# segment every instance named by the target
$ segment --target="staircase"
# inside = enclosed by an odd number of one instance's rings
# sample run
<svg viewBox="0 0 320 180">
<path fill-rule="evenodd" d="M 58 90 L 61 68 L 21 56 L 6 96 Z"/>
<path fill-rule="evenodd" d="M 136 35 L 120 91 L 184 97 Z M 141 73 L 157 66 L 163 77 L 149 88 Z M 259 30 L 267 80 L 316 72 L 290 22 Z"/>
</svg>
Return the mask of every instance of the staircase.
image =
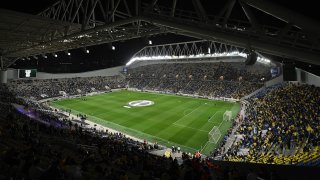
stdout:
<svg viewBox="0 0 320 180">
<path fill-rule="evenodd" d="M 124 79 L 126 79 L 126 74 L 123 74 L 125 73 L 121 71 L 117 74 Z"/>
<path fill-rule="evenodd" d="M 234 135 L 233 134 L 231 135 L 230 136 L 225 144 L 223 148 L 224 148 L 224 152 L 223 153 L 227 152 L 235 142 L 236 139 Z"/>
<path fill-rule="evenodd" d="M 233 144 L 237 142 L 235 135 L 236 132 L 239 127 L 240 127 L 241 123 L 238 123 L 232 130 L 232 132 L 229 136 L 224 146 L 223 147 L 224 151 L 223 154 L 224 154 L 231 148 Z"/>
<path fill-rule="evenodd" d="M 262 87 L 261 88 L 256 90 L 248 95 L 241 98 L 240 101 L 247 99 L 251 97 L 259 92 L 264 90 L 266 87 L 264 86 Z"/>
</svg>

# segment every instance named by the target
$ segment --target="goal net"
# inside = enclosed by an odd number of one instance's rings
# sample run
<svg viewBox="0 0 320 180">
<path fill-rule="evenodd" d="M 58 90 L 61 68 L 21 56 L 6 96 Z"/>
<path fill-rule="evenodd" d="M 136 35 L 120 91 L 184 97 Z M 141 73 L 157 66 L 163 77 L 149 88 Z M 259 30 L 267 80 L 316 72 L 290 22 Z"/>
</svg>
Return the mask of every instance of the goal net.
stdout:
<svg viewBox="0 0 320 180">
<path fill-rule="evenodd" d="M 223 115 L 223 121 L 231 121 L 232 115 L 232 111 L 226 111 Z"/>
<path fill-rule="evenodd" d="M 221 136 L 221 134 L 220 129 L 216 126 L 214 126 L 210 132 L 209 131 L 208 138 L 210 143 L 214 143 L 217 144 Z"/>
</svg>

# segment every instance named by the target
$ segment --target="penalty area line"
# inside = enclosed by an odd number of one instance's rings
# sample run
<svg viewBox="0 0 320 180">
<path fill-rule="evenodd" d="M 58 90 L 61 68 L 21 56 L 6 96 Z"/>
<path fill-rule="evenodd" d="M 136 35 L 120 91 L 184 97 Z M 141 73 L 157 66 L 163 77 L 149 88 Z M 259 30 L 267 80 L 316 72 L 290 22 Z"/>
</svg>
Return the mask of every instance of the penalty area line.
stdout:
<svg viewBox="0 0 320 180">
<path fill-rule="evenodd" d="M 219 112 L 224 112 L 222 111 L 216 111 L 208 120 L 208 122 L 212 123 L 214 122 L 210 120 Z"/>
<path fill-rule="evenodd" d="M 203 151 L 209 142 L 210 141 L 207 141 L 200 151 L 201 153 Z"/>
<path fill-rule="evenodd" d="M 203 130 L 190 127 L 183 125 L 175 123 L 171 124 L 177 126 L 178 126 L 191 129 L 198 131 L 205 132 L 205 133 L 209 133 L 209 131 L 207 131 Z"/>
<path fill-rule="evenodd" d="M 185 115 L 180 118 L 173 123 L 174 125 L 176 123 L 187 116 L 188 116 L 201 107 L 203 104 L 201 104 L 196 108 L 192 110 L 192 111 Z M 190 108 L 189 107 L 189 109 L 190 109 Z"/>
</svg>

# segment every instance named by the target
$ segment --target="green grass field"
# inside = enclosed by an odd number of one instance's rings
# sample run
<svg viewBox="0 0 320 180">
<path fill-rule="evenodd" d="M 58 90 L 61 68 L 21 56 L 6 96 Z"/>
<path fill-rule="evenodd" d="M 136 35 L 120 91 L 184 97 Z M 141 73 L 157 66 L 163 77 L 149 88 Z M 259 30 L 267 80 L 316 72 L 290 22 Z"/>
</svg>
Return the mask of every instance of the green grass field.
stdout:
<svg viewBox="0 0 320 180">
<path fill-rule="evenodd" d="M 87 115 L 89 120 L 96 123 L 119 131 L 141 139 L 146 139 L 151 142 L 157 142 L 168 147 L 175 146 L 180 146 L 183 151 L 193 152 L 197 150 L 202 150 L 202 153 L 207 154 L 217 145 L 213 143 L 208 143 L 208 133 L 214 126 L 218 126 L 222 134 L 221 139 L 231 125 L 231 121 L 222 121 L 223 117 L 223 113 L 227 110 L 231 110 L 234 117 L 238 112 L 241 106 L 237 103 L 234 103 L 196 98 L 179 96 L 174 95 L 127 91 L 118 91 L 116 92 L 106 93 L 93 96 L 88 96 L 86 102 L 80 98 L 55 101 L 50 104 L 53 106 L 61 109 L 72 109 L 73 114 L 81 113 Z M 132 107 L 127 104 L 136 100 L 149 100 L 154 102 L 152 106 L 138 107 Z"/>
</svg>

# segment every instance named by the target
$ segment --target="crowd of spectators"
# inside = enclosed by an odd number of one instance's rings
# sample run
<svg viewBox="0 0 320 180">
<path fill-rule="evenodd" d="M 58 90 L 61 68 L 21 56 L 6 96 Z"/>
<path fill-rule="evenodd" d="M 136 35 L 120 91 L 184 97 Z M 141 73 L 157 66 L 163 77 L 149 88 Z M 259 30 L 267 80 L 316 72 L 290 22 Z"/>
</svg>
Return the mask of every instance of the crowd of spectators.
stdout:
<svg viewBox="0 0 320 180">
<path fill-rule="evenodd" d="M 1 110 L 6 106 L 6 111 L 1 113 L 0 122 L 0 179 L 179 179 L 210 179 L 214 177 L 226 175 L 215 165 L 208 159 L 192 158 L 186 154 L 183 155 L 183 164 L 178 164 L 177 159 L 163 157 L 152 155 L 148 153 L 149 149 L 146 144 L 129 138 L 120 133 L 114 133 L 86 128 L 82 126 L 65 121 L 61 121 L 60 125 L 56 127 L 58 115 L 42 111 L 35 111 L 30 107 L 25 107 L 26 113 L 21 113 L 12 106 L 0 103 Z M 35 113 L 40 120 L 36 120 L 28 115 L 29 111 Z M 6 89 L 1 89 L 3 94 L 9 91 Z"/>
<path fill-rule="evenodd" d="M 0 179 L 108 179 L 219 179 L 223 179 L 231 177 L 239 177 L 246 178 L 248 171 L 239 172 L 228 168 L 223 168 L 209 158 L 201 158 L 182 153 L 182 164 L 178 164 L 177 159 L 169 158 L 162 156 L 156 156 L 149 153 L 150 148 L 147 148 L 145 144 L 128 138 L 122 134 L 118 133 L 105 132 L 93 129 L 88 129 L 83 126 L 71 123 L 67 120 L 63 119 L 56 112 L 51 112 L 44 106 L 33 101 L 28 101 L 24 99 L 17 100 L 6 86 L 1 85 L 0 104 L 1 109 L 0 124 Z M 15 102 L 21 104 L 21 100 L 25 100 L 24 105 L 24 114 L 9 104 Z M 36 113 L 37 120 L 29 118 L 25 113 Z M 269 177 L 268 172 L 259 174 L 263 177 Z"/>
<path fill-rule="evenodd" d="M 0 117 L 0 179 L 135 179 L 139 180 L 148 179 L 159 179 L 163 180 L 176 179 L 200 179 L 204 180 L 217 179 L 247 179 L 253 177 L 260 177 L 260 179 L 271 179 L 284 174 L 273 170 L 269 170 L 264 167 L 252 169 L 247 169 L 241 166 L 241 169 L 237 169 L 235 164 L 221 164 L 209 158 L 203 158 L 191 157 L 185 153 L 182 154 L 182 164 L 178 163 L 177 159 L 169 158 L 162 156 L 156 156 L 149 153 L 144 143 L 133 140 L 120 133 L 114 133 L 85 128 L 76 124 L 66 123 L 62 123 L 62 126 L 56 126 L 31 119 L 27 116 L 19 113 L 11 105 L 3 116 Z M 41 117 L 50 118 L 50 116 L 43 115 Z"/>
<path fill-rule="evenodd" d="M 54 79 L 38 79 L 14 80 L 8 83 L 8 86 L 15 96 L 31 98 L 32 97 L 37 100 L 45 98 L 52 97 L 62 96 L 61 91 L 65 92 L 68 95 L 84 94 L 97 91 L 105 91 L 110 89 L 121 88 L 125 87 L 125 83 L 124 79 L 119 76 L 108 76 L 106 77 L 99 76 L 95 77 L 70 78 Z"/>
<path fill-rule="evenodd" d="M 210 158 L 191 157 L 183 152 L 183 163 L 179 165 L 176 159 L 152 155 L 147 152 L 151 149 L 145 144 L 129 138 L 120 133 L 114 133 L 85 128 L 62 117 L 48 108 L 35 102 L 26 100 L 32 96 L 36 99 L 42 99 L 41 93 L 51 97 L 60 96 L 59 91 L 64 91 L 70 95 L 106 90 L 106 86 L 110 88 L 120 88 L 127 87 L 127 81 L 130 87 L 204 95 L 208 96 L 241 98 L 262 86 L 261 78 L 269 79 L 267 72 L 260 74 L 252 70 L 243 70 L 240 64 L 221 63 L 183 64 L 172 64 L 150 65 L 129 70 L 126 79 L 119 77 L 100 77 L 45 80 L 24 80 L 12 81 L 6 85 L 0 85 L 0 179 L 134 179 L 218 179 L 247 177 L 248 171 L 242 172 L 223 168 L 217 164 Z M 280 164 L 317 163 L 312 165 L 320 165 L 320 88 L 308 85 L 286 85 L 272 87 L 258 93 L 247 100 L 246 114 L 237 132 L 237 138 L 229 150 L 215 152 L 214 156 L 221 155 L 224 160 L 233 161 Z M 38 119 L 37 121 L 13 108 L 12 103 L 22 104 L 28 112 L 32 109 Z M 261 177 L 270 178 L 269 174 L 261 173 Z M 244 148 L 248 150 L 248 154 L 243 153 Z M 286 155 L 283 150 L 290 150 Z M 28 97 L 19 99 L 15 97 Z"/>
<path fill-rule="evenodd" d="M 247 95 L 263 86 L 263 82 L 271 78 L 268 67 L 259 67 L 260 72 L 252 68 L 248 68 L 242 63 L 229 63 L 221 62 L 219 63 L 185 63 L 163 64 L 150 65 L 129 69 L 125 79 L 121 76 L 103 77 L 66 78 L 60 79 L 39 79 L 13 80 L 8 83 L 9 88 L 15 96 L 33 98 L 37 100 L 52 97 L 62 96 L 63 94 L 70 95 L 84 94 L 97 91 L 105 91 L 109 88 L 111 89 L 118 88 L 131 87 L 141 89 L 145 89 L 170 92 L 175 93 L 196 94 L 201 96 L 216 97 L 222 97 L 239 99 L 244 96 Z"/>
<path fill-rule="evenodd" d="M 262 92 L 248 99 L 249 103 L 244 120 L 237 132 L 237 139 L 232 146 L 224 156 L 225 160 L 265 163 L 288 164 L 296 164 L 306 162 L 315 161 L 320 165 L 320 94 L 320 88 L 312 85 L 283 84 L 282 86 L 277 86 L 269 88 Z M 245 148 L 248 152 L 246 155 Z"/>
<path fill-rule="evenodd" d="M 7 86 L 0 84 L 0 103 L 4 104 L 8 104 L 10 102 L 15 102 L 15 100 L 16 100 L 14 95 L 10 91 Z"/>
<path fill-rule="evenodd" d="M 263 82 L 271 78 L 267 67 L 263 67 L 257 72 L 254 68 L 250 69 L 245 66 L 244 63 L 232 63 L 220 62 L 218 63 L 185 63 L 163 64 L 148 65 L 130 69 L 128 69 L 127 78 L 129 87 L 160 91 L 165 91 L 173 93 L 198 94 L 202 96 L 217 97 L 222 97 L 239 99 L 244 96 L 247 95 L 263 86 Z"/>
</svg>

